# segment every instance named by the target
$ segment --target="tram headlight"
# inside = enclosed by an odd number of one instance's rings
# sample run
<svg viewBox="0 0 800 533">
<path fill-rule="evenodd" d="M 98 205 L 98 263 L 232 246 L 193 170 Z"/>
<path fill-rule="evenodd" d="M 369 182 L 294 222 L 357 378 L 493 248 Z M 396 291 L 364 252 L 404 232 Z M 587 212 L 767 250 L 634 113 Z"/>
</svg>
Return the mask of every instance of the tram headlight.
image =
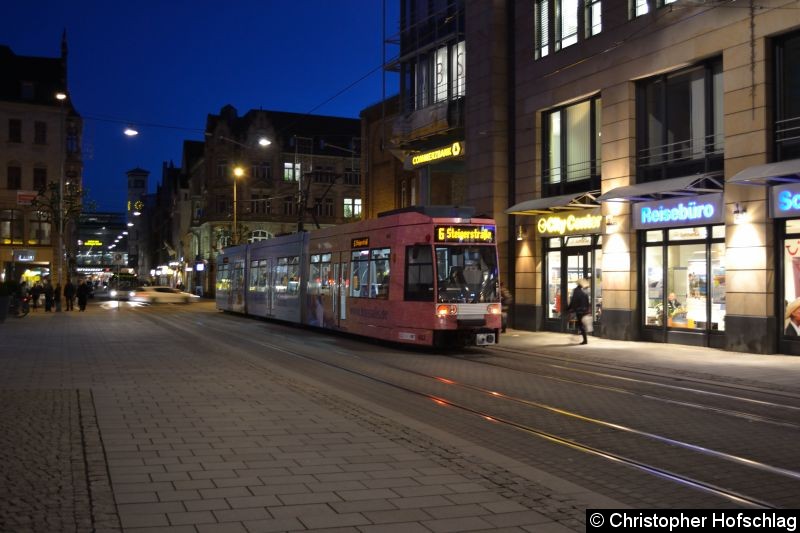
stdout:
<svg viewBox="0 0 800 533">
<path fill-rule="evenodd" d="M 436 313 L 437 317 L 441 318 L 445 318 L 449 316 L 453 316 L 457 315 L 458 311 L 458 305 L 438 305 L 436 309 Z"/>
<path fill-rule="evenodd" d="M 501 314 L 501 308 L 500 304 L 489 304 L 487 307 L 487 312 L 490 314 L 497 315 Z"/>
</svg>

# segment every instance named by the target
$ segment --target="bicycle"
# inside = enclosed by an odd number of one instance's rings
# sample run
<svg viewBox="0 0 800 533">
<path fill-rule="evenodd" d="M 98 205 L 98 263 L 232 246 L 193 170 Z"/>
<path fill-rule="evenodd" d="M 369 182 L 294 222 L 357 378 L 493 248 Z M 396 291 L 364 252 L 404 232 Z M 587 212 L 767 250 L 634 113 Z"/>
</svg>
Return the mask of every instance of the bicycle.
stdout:
<svg viewBox="0 0 800 533">
<path fill-rule="evenodd" d="M 20 318 L 27 316 L 30 310 L 30 301 L 31 297 L 27 295 L 21 298 L 21 299 L 16 296 L 12 297 L 9 306 L 9 313 L 13 316 Z"/>
</svg>

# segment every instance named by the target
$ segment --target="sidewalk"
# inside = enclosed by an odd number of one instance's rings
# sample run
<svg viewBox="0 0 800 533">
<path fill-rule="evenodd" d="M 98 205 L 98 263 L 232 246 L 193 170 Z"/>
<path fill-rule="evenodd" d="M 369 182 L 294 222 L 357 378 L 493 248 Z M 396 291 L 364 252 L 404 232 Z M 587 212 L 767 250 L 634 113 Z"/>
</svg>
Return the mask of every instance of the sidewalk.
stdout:
<svg viewBox="0 0 800 533">
<path fill-rule="evenodd" d="M 40 313 L 1 324 L 0 392 L 4 401 L 0 413 L 0 477 L 8 481 L 0 490 L 0 530 L 61 531 L 127 531 L 189 533 L 329 530 L 361 532 L 447 532 L 485 530 L 555 532 L 582 531 L 585 507 L 619 507 L 623 504 L 379 406 L 363 407 L 363 401 L 328 385 L 299 376 L 205 336 L 201 351 L 192 332 L 149 320 L 146 313 L 104 308 L 101 302 L 91 302 L 86 313 Z"/>
<path fill-rule="evenodd" d="M 610 340 L 590 336 L 588 345 L 578 345 L 579 337 L 570 333 L 534 332 L 509 329 L 500 339 L 500 347 L 524 353 L 538 353 L 595 362 L 665 374 L 781 391 L 800 395 L 800 356 L 740 353 L 709 348 L 672 344 Z"/>
</svg>

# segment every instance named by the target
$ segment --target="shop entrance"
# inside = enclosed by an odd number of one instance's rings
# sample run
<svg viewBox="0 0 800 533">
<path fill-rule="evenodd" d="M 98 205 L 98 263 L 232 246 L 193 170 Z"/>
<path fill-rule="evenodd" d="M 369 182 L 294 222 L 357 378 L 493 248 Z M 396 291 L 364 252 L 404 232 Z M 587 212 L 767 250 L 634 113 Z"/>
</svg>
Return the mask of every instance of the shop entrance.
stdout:
<svg viewBox="0 0 800 533">
<path fill-rule="evenodd" d="M 544 271 L 545 279 L 545 292 L 544 299 L 546 306 L 544 325 L 544 330 L 565 332 L 574 329 L 574 324 L 570 324 L 570 315 L 566 310 L 573 290 L 580 279 L 589 279 L 588 295 L 593 307 L 594 322 L 599 321 L 602 310 L 602 276 L 600 267 L 602 254 L 600 235 L 582 235 L 545 239 L 545 249 L 546 266 Z"/>
</svg>

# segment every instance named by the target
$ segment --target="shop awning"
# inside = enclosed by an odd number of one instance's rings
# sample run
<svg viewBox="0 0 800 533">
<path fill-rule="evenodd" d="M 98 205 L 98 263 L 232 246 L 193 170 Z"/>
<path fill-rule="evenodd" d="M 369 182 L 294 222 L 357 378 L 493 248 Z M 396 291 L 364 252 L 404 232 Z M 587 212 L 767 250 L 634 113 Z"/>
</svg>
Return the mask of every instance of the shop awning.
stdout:
<svg viewBox="0 0 800 533">
<path fill-rule="evenodd" d="M 505 210 L 504 214 L 523 215 L 534 215 L 549 214 L 557 212 L 580 210 L 599 207 L 600 203 L 597 203 L 597 197 L 600 191 L 593 191 L 586 193 L 565 195 L 535 199 L 519 203 Z"/>
<path fill-rule="evenodd" d="M 691 196 L 701 194 L 723 192 L 723 177 L 721 173 L 708 173 L 668 179 L 615 188 L 598 197 L 598 202 L 619 201 L 648 201 L 681 196 Z"/>
<path fill-rule="evenodd" d="M 741 171 L 729 179 L 728 183 L 747 185 L 767 185 L 787 182 L 792 183 L 800 182 L 800 158 L 784 161 L 753 166 Z"/>
</svg>

